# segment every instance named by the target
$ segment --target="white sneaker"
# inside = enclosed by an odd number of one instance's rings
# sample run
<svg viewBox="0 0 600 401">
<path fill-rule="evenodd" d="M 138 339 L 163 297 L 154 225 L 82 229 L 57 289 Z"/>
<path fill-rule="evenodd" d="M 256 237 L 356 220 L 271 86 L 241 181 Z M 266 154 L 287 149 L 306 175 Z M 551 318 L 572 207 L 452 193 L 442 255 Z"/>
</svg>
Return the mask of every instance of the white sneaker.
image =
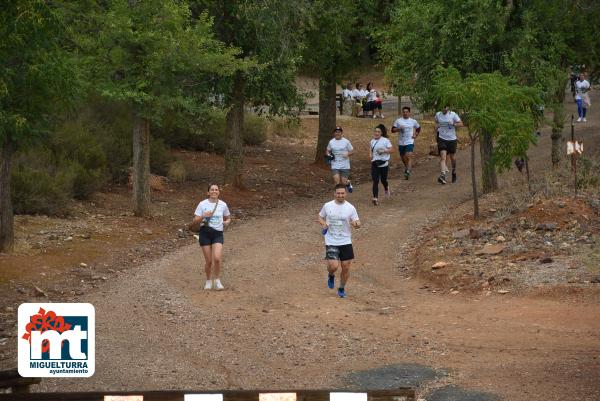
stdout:
<svg viewBox="0 0 600 401">
<path fill-rule="evenodd" d="M 383 120 L 384 116 L 383 113 L 382 115 L 381 113 L 380 118 L 382 118 Z"/>
<path fill-rule="evenodd" d="M 580 116 L 577 120 L 577 122 L 582 122 L 582 118 Z"/>
<path fill-rule="evenodd" d="M 215 289 L 221 291 L 219 290 L 224 290 L 224 287 L 220 281 L 220 279 L 215 279 L 214 281 Z"/>
<path fill-rule="evenodd" d="M 584 117 L 582 121 L 585 122 L 587 122 L 587 119 Z"/>
<path fill-rule="evenodd" d="M 375 119 L 378 117 L 375 115 L 373 115 L 372 118 Z"/>
<path fill-rule="evenodd" d="M 212 280 L 207 280 L 204 287 L 204 290 L 211 290 L 212 288 Z"/>
</svg>

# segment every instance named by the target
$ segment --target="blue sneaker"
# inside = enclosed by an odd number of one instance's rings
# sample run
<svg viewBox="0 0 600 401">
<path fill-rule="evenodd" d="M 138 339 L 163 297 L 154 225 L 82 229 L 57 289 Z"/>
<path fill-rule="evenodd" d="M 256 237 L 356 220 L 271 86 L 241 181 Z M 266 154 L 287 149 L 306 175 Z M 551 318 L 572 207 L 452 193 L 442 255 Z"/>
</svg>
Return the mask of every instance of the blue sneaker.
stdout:
<svg viewBox="0 0 600 401">
<path fill-rule="evenodd" d="M 335 280 L 335 275 L 328 275 L 328 278 L 327 285 L 329 289 L 333 289 L 334 288 Z"/>
<path fill-rule="evenodd" d="M 339 288 L 338 291 L 338 295 L 340 298 L 344 298 L 346 297 L 346 293 L 344 288 Z"/>
<path fill-rule="evenodd" d="M 348 182 L 347 186 L 346 186 L 349 193 L 352 193 L 353 191 L 353 187 L 351 183 L 349 182 Z"/>
</svg>

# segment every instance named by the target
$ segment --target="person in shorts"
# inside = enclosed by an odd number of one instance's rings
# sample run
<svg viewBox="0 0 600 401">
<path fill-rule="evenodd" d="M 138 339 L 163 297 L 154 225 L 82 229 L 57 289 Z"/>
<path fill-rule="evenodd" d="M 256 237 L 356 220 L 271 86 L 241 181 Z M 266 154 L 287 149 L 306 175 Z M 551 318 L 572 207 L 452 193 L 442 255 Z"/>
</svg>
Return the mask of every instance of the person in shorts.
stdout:
<svg viewBox="0 0 600 401">
<path fill-rule="evenodd" d="M 334 138 L 331 139 L 327 146 L 326 155 L 330 158 L 332 175 L 335 185 L 342 184 L 346 186 L 349 192 L 354 191 L 349 180 L 350 168 L 350 157 L 353 153 L 354 149 L 349 140 L 343 137 L 343 130 L 341 126 L 336 126 L 334 130 Z"/>
<path fill-rule="evenodd" d="M 341 299 L 346 297 L 345 287 L 349 278 L 351 262 L 354 258 L 351 236 L 351 228 L 360 228 L 360 221 L 356 210 L 353 205 L 346 201 L 346 188 L 342 183 L 335 186 L 335 199 L 324 204 L 318 215 L 318 220 L 322 227 L 325 240 L 325 258 L 327 262 L 328 277 L 327 284 L 328 288 L 333 289 L 335 286 L 335 273 L 341 266 L 340 284 L 338 290 L 338 295 Z"/>
<path fill-rule="evenodd" d="M 197 207 L 194 214 L 195 216 L 192 224 L 203 221 L 199 234 L 199 243 L 201 247 L 205 261 L 206 282 L 204 288 L 205 290 L 209 290 L 214 287 L 217 291 L 225 289 L 220 280 L 222 253 L 222 249 L 224 242 L 224 238 L 223 231 L 225 226 L 229 225 L 231 221 L 230 212 L 226 203 L 219 199 L 220 191 L 218 184 L 211 184 L 208 188 L 208 198 L 200 202 Z"/>
<path fill-rule="evenodd" d="M 449 106 L 445 106 L 443 111 L 438 111 L 435 116 L 438 150 L 440 158 L 440 167 L 441 173 L 438 178 L 438 182 L 443 185 L 447 184 L 446 173 L 449 172 L 446 161 L 447 156 L 450 159 L 452 168 L 452 183 L 456 182 L 457 178 L 456 171 L 456 161 L 455 157 L 457 146 L 457 142 L 456 127 L 459 127 L 463 125 L 461 120 L 457 114 L 449 109 Z"/>
<path fill-rule="evenodd" d="M 393 124 L 392 129 L 393 133 L 398 132 L 399 134 L 398 138 L 399 152 L 405 168 L 404 176 L 407 181 L 410 177 L 412 168 L 412 161 L 414 149 L 414 144 L 415 138 L 419 135 L 421 128 L 419 124 L 415 119 L 411 118 L 411 111 L 410 107 L 406 106 L 402 108 L 402 117 L 397 119 Z"/>
</svg>

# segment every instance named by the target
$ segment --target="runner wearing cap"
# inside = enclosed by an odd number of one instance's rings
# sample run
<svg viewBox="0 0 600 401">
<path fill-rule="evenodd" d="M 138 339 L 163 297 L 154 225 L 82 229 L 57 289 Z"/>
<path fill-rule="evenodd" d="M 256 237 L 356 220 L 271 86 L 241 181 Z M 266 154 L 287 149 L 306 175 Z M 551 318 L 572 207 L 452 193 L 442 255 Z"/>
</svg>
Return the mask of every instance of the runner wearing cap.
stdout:
<svg viewBox="0 0 600 401">
<path fill-rule="evenodd" d="M 343 137 L 343 130 L 341 126 L 336 126 L 334 130 L 334 137 L 328 143 L 326 151 L 327 156 L 331 158 L 331 170 L 335 185 L 342 184 L 346 186 L 349 192 L 353 192 L 353 187 L 349 181 L 350 165 L 350 157 L 353 153 L 353 147 L 349 140 Z"/>
<path fill-rule="evenodd" d="M 412 168 L 412 157 L 414 150 L 414 140 L 419 135 L 421 128 L 419 124 L 415 119 L 411 118 L 411 112 L 410 107 L 406 106 L 402 108 L 402 117 L 397 119 L 393 124 L 392 129 L 392 133 L 399 132 L 398 141 L 400 156 L 405 167 L 405 179 L 408 180 L 410 176 Z"/>
</svg>

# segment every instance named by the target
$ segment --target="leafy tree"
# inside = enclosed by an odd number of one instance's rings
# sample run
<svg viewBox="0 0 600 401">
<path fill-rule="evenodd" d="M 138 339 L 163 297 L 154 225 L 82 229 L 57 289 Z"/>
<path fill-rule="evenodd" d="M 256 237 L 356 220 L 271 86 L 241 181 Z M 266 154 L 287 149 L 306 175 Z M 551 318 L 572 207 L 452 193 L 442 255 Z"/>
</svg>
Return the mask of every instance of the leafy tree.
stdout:
<svg viewBox="0 0 600 401">
<path fill-rule="evenodd" d="M 530 144 L 535 143 L 536 138 L 533 133 L 538 123 L 539 114 L 536 108 L 540 101 L 536 89 L 511 83 L 509 79 L 497 73 L 469 74 L 464 80 L 457 69 L 451 68 L 437 68 L 432 76 L 431 97 L 440 104 L 449 104 L 461 114 L 469 133 L 471 154 L 471 175 L 475 218 L 479 218 L 478 190 L 475 169 L 475 144 L 483 132 L 489 132 L 498 145 L 492 163 L 501 169 L 509 169 L 514 156 L 521 156 L 525 155 Z"/>
<path fill-rule="evenodd" d="M 66 32 L 52 3 L 41 0 L 7 1 L 0 9 L 0 87 L 0 144 L 2 148 L 0 159 L 0 251 L 11 251 L 14 245 L 13 222 L 13 210 L 10 184 L 13 153 L 20 148 L 26 148 L 47 134 L 53 122 L 53 113 L 60 108 L 68 105 L 73 97 L 75 85 L 74 77 L 76 73 L 62 47 Z"/>
<path fill-rule="evenodd" d="M 133 193 L 136 216 L 145 216 L 149 214 L 150 197 L 149 180 L 150 124 L 160 125 L 166 112 L 175 112 L 183 117 L 197 117 L 203 114 L 210 114 L 210 99 L 215 87 L 214 77 L 232 75 L 238 68 L 234 58 L 237 52 L 234 48 L 226 47 L 214 37 L 211 20 L 205 13 L 192 18 L 190 9 L 186 2 L 157 0 L 112 0 L 96 6 L 86 13 L 91 16 L 89 21 L 82 20 L 79 25 L 80 30 L 79 43 L 84 52 L 86 69 L 95 90 L 103 97 L 128 104 L 133 111 Z"/>
<path fill-rule="evenodd" d="M 228 110 L 227 117 L 225 164 L 225 181 L 239 187 L 243 187 L 243 134 L 245 107 L 252 106 L 256 112 L 274 115 L 293 114 L 304 104 L 304 99 L 295 86 L 296 68 L 300 59 L 302 8 L 303 3 L 284 0 L 265 0 L 261 1 L 239 0 L 225 1 L 197 0 L 193 2 L 193 9 L 198 13 L 206 12 L 213 17 L 218 37 L 222 41 L 241 50 L 236 58 L 236 70 L 230 78 L 222 81 L 219 90 L 224 96 L 224 104 Z"/>
<path fill-rule="evenodd" d="M 306 18 L 304 64 L 307 69 L 319 75 L 319 128 L 315 160 L 322 163 L 327 143 L 330 139 L 336 124 L 336 83 L 345 75 L 359 66 L 360 55 L 363 50 L 357 38 L 364 35 L 361 29 L 361 22 L 358 11 L 358 2 L 351 0 L 311 0 L 309 12 Z"/>
<path fill-rule="evenodd" d="M 594 0 L 533 0 L 515 2 L 509 25 L 507 42 L 511 44 L 510 50 L 505 58 L 506 70 L 520 82 L 538 88 L 543 95 L 543 102 L 553 111 L 552 126 L 552 150 L 551 157 L 553 165 L 557 166 L 560 161 L 562 138 L 566 114 L 564 104 L 565 95 L 568 79 L 568 68 L 574 64 L 586 64 L 590 74 L 596 71 L 600 65 L 600 37 L 593 33 L 599 30 L 600 9 Z"/>
</svg>

